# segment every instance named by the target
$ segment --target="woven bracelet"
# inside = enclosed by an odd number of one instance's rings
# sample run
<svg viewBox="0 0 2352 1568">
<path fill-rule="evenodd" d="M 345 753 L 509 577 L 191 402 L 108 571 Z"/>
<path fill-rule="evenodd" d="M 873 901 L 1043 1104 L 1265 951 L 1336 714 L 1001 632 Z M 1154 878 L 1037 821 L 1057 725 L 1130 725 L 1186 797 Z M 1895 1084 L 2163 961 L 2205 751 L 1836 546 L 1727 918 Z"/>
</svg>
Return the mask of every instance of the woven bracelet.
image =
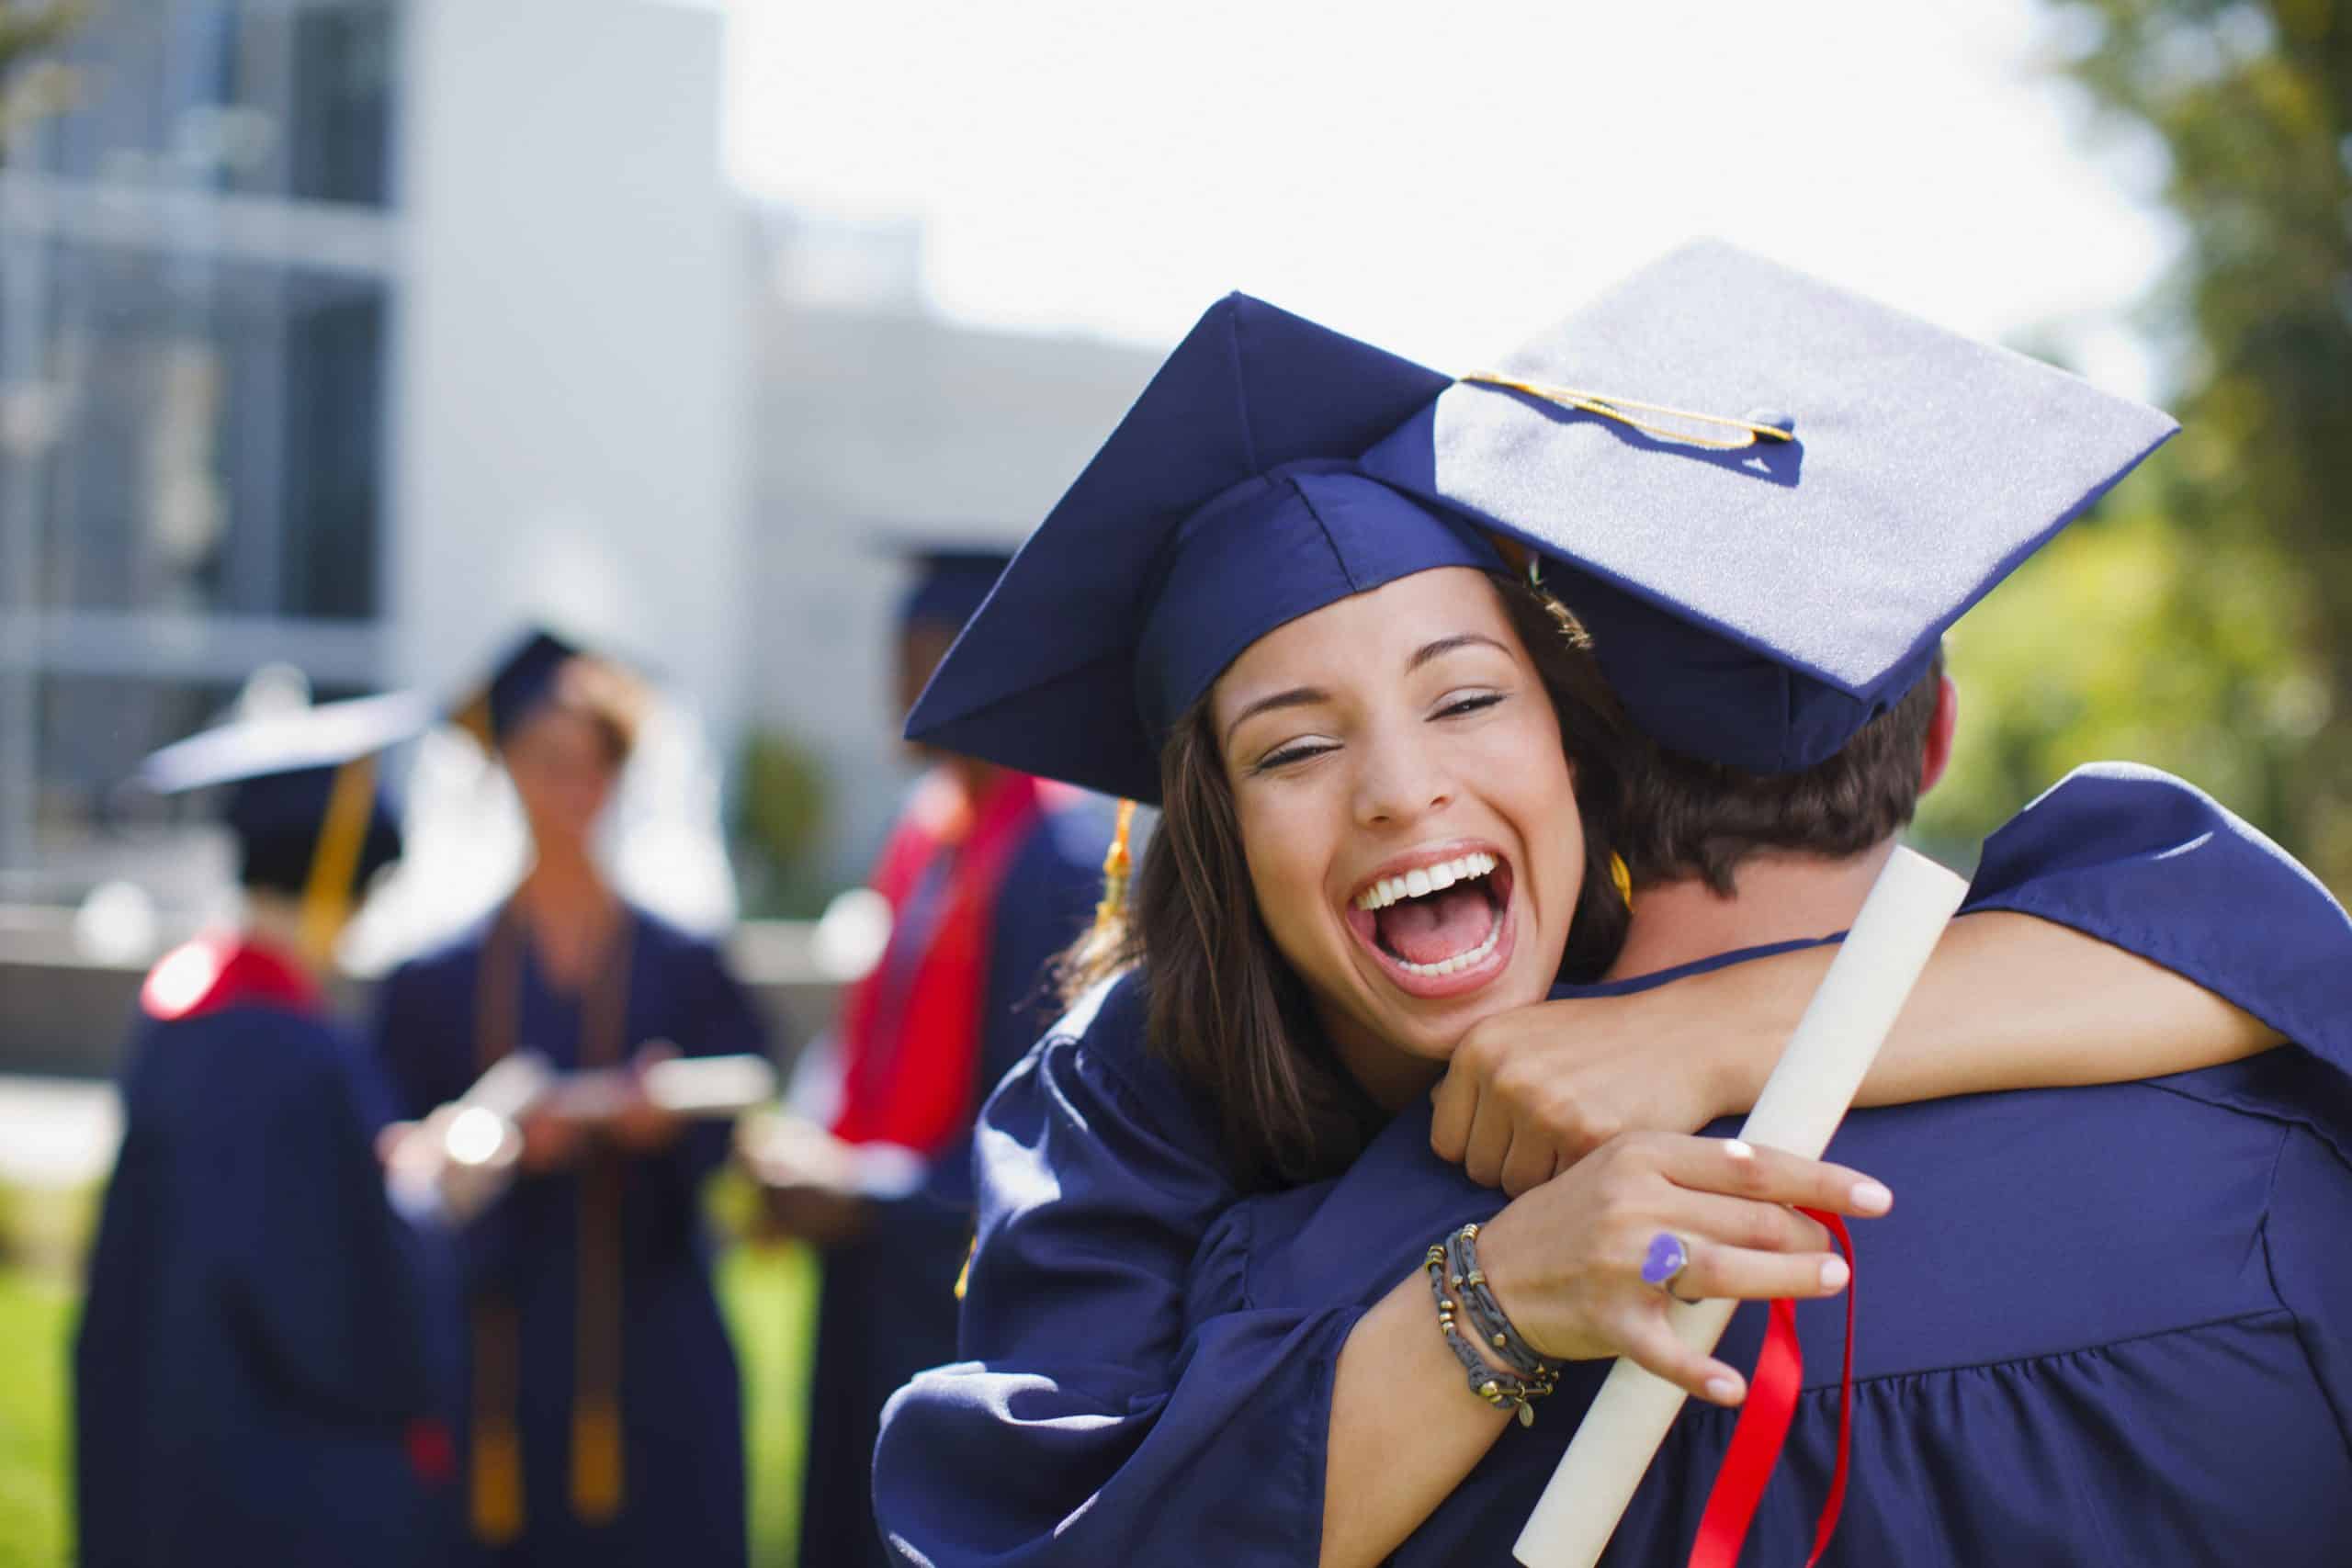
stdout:
<svg viewBox="0 0 2352 1568">
<path fill-rule="evenodd" d="M 1479 1227 L 1473 1223 L 1453 1233 L 1445 1242 L 1449 1283 L 1459 1296 L 1482 1346 L 1506 1363 L 1523 1380 L 1555 1382 L 1565 1363 L 1542 1356 L 1523 1338 L 1493 1295 L 1477 1260 L 1476 1241 Z"/>
<path fill-rule="evenodd" d="M 1448 1249 L 1444 1244 L 1431 1245 L 1424 1263 L 1438 1310 L 1440 1327 L 1450 1348 L 1461 1363 L 1470 1391 L 1498 1409 L 1515 1410 L 1521 1426 L 1532 1426 L 1532 1403 L 1553 1393 L 1556 1381 L 1550 1375 L 1530 1378 L 1494 1370 L 1463 1334 L 1457 1321 L 1459 1303 L 1448 1289 Z"/>
</svg>

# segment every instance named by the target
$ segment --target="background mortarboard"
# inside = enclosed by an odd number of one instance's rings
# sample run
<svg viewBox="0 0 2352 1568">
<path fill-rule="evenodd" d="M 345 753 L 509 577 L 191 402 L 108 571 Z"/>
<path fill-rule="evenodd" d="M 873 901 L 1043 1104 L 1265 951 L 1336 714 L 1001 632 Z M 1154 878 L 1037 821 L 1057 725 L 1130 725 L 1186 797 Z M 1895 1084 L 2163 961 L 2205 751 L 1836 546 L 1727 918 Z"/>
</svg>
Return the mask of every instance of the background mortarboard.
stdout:
<svg viewBox="0 0 2352 1568">
<path fill-rule="evenodd" d="M 887 547 L 907 563 L 911 578 L 899 602 L 899 623 L 901 627 L 922 622 L 959 631 L 973 617 L 1013 557 L 1012 546 L 994 549 L 981 545 L 899 537 L 888 541 Z"/>
<path fill-rule="evenodd" d="M 1350 469 L 1348 461 L 1444 389 L 1448 378 L 1238 293 L 1214 305 L 1163 364 L 1111 436 L 1016 557 L 910 715 L 908 738 L 1118 796 L 1157 802 L 1163 730 L 1249 643 L 1292 618 L 1411 572 L 1451 564 L 1499 569 L 1495 554 L 1471 532 Z"/>
<path fill-rule="evenodd" d="M 2170 417 L 2018 354 L 1959 335 L 1716 242 L 1687 245 L 1641 271 L 1501 363 L 1508 377 L 1787 427 L 1794 439 L 1724 452 L 1645 434 L 1622 422 L 1476 381 L 1454 385 L 1364 457 L 1363 468 L 1387 482 L 1491 524 L 1577 570 L 1545 579 L 1591 630 L 1605 673 L 1636 722 L 1671 750 L 1760 773 L 1792 772 L 1822 761 L 1917 682 L 1949 625 L 2177 429 Z"/>
<path fill-rule="evenodd" d="M 565 664 L 582 651 L 574 644 L 540 626 L 525 630 L 498 660 L 484 683 L 458 712 L 455 720 L 488 750 L 493 750 L 509 737 L 523 718 L 554 694 L 557 679 Z"/>
<path fill-rule="evenodd" d="M 322 954 L 359 889 L 401 852 L 401 836 L 392 809 L 374 777 L 377 754 L 422 732 L 435 717 L 433 703 L 421 693 L 396 693 L 224 724 L 161 750 L 144 761 L 134 781 L 163 795 L 223 785 L 231 789 L 220 814 L 240 842 L 240 882 L 301 897 L 307 942 Z"/>
</svg>

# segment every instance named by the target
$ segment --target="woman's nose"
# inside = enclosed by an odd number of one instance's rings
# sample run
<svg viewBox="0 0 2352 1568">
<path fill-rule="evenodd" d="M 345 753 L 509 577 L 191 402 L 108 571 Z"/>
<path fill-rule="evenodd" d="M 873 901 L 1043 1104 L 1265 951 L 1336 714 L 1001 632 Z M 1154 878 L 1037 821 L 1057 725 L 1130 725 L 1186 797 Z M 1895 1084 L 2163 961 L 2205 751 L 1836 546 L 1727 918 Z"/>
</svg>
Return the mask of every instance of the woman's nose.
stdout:
<svg viewBox="0 0 2352 1568">
<path fill-rule="evenodd" d="M 1361 826 L 1391 828 L 1409 824 L 1451 803 L 1454 784 L 1442 761 L 1426 747 L 1410 740 L 1399 739 L 1377 743 L 1363 750 L 1363 764 L 1357 780 L 1356 816 Z"/>
</svg>

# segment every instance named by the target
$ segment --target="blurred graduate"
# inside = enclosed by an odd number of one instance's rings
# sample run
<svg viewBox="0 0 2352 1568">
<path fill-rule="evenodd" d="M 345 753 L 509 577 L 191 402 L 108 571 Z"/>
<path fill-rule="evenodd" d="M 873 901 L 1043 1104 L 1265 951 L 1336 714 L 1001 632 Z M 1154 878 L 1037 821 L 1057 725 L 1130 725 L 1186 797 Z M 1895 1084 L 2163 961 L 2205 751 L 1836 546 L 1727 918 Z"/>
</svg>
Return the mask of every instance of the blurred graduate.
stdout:
<svg viewBox="0 0 2352 1568">
<path fill-rule="evenodd" d="M 467 1321 L 461 1452 L 468 1535 L 498 1563 L 732 1565 L 745 1561 L 745 1501 L 739 1374 L 710 1280 L 711 1250 L 697 1201 L 703 1182 L 728 1153 L 724 1126 L 684 1122 L 633 1087 L 587 1116 L 551 1100 L 522 1117 L 521 1177 L 469 1230 L 465 1247 Z M 717 951 L 618 895 L 597 862 L 595 835 L 652 697 L 644 682 L 617 664 L 535 630 L 499 665 L 466 719 L 506 768 L 530 833 L 534 858 L 510 897 L 458 938 L 401 966 L 381 988 L 376 1046 L 409 1117 L 458 1097 L 486 1070 L 520 1048 L 537 1053 L 560 1073 L 608 1070 L 627 1086 L 664 1056 L 762 1053 L 764 1029 Z"/>
<path fill-rule="evenodd" d="M 174 950 L 147 977 L 121 1082 L 125 1136 L 106 1196 L 75 1352 L 76 1473 L 81 1562 L 97 1568 L 213 1563 L 441 1563 L 454 1541 L 454 1457 L 443 1409 L 454 1363 L 454 1281 L 432 1235 L 413 1230 L 390 1208 L 374 1144 L 391 1105 L 360 1041 L 328 1017 L 323 988 L 336 937 L 369 882 L 400 853 L 401 837 L 376 780 L 376 753 L 424 727 L 428 705 L 396 694 L 222 726 L 151 757 L 141 777 L 163 793 L 226 785 L 224 816 L 239 848 L 245 908 L 238 926 Z"/>
<path fill-rule="evenodd" d="M 1109 831 L 1109 807 L 1069 788 L 964 758 L 922 751 L 927 768 L 908 795 L 869 881 L 890 908 L 890 937 L 877 964 L 845 994 L 835 1034 L 830 1127 L 788 1119 L 746 1146 L 778 1225 L 823 1247 L 823 1281 L 811 1384 L 799 1562 L 828 1566 L 887 1562 L 870 1505 L 870 1465 L 883 1403 L 916 1371 L 956 1357 L 956 1283 L 971 1235 L 970 1139 L 975 1114 L 992 1086 L 1027 1052 L 1054 1012 L 1050 961 L 1085 930 L 1095 902 Z M 898 618 L 898 707 L 907 711 L 1009 561 L 1008 555 L 954 547 L 912 550 L 916 575 Z"/>
</svg>

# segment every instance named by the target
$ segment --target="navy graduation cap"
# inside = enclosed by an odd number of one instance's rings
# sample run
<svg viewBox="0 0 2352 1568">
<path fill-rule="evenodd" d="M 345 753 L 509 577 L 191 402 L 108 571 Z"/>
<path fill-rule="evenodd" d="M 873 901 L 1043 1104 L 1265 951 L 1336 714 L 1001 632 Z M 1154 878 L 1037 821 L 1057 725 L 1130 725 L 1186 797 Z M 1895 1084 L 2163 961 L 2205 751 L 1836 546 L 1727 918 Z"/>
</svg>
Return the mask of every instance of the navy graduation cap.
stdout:
<svg viewBox="0 0 2352 1568">
<path fill-rule="evenodd" d="M 1170 727 L 1250 643 L 1289 620 L 1397 578 L 1443 565 L 1500 569 L 1500 560 L 1475 530 L 1353 470 L 1350 460 L 1443 390 L 1449 378 L 1238 293 L 1215 304 L 1162 366 L 1109 439 L 1008 567 L 908 718 L 907 738 L 1122 797 L 1158 801 L 1159 745 Z"/>
<path fill-rule="evenodd" d="M 888 546 L 910 566 L 913 575 L 899 603 L 899 625 L 931 624 L 959 631 L 977 613 L 1012 558 L 1011 548 L 994 549 L 979 546 L 900 538 L 890 541 Z"/>
<path fill-rule="evenodd" d="M 221 816 L 240 841 L 242 884 L 303 897 L 306 919 L 323 950 L 358 889 L 401 853 L 401 838 L 390 806 L 377 783 L 373 762 L 379 753 L 424 731 L 435 719 L 434 705 L 421 693 L 394 693 L 221 725 L 164 748 L 145 759 L 134 781 L 163 795 L 230 785 Z"/>
<path fill-rule="evenodd" d="M 1024 547 L 909 718 L 909 738 L 1117 795 L 1156 801 L 1159 741 L 1234 658 L 1266 631 L 1337 600 L 1432 566 L 1498 566 L 1482 528 L 1533 548 L 1557 566 L 1545 578 L 1591 631 L 1604 671 L 1635 722 L 1668 750 L 1757 772 L 1791 772 L 1824 761 L 1917 682 L 1949 625 L 2177 428 L 2169 417 L 2011 352 L 1971 341 L 1717 243 L 1673 252 L 1487 374 L 1458 381 L 1237 294 L 1212 309 L 1161 368 L 1102 449 Z"/>
<path fill-rule="evenodd" d="M 490 750 L 503 743 L 526 717 L 556 694 L 558 681 L 565 666 L 582 651 L 576 645 L 542 626 L 531 626 L 520 635 L 493 666 L 486 682 L 458 714 L 457 723 Z"/>
<path fill-rule="evenodd" d="M 1921 679 L 1946 628 L 2178 428 L 2168 416 L 2008 350 L 1968 339 L 1717 242 L 1672 252 L 1519 350 L 1490 378 L 1465 378 L 1408 420 L 1363 460 L 1368 473 L 1505 531 L 1575 570 L 1545 580 L 1588 626 L 1606 675 L 1635 722 L 1669 750 L 1761 773 L 1794 772 L 1824 761 Z"/>
</svg>

